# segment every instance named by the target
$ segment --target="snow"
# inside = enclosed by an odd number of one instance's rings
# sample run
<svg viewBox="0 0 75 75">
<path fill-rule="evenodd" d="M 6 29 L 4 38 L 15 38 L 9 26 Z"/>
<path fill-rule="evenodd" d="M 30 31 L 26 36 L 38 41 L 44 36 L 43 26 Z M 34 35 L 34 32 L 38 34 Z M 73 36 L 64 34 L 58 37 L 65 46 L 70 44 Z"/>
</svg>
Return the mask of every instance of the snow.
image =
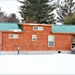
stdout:
<svg viewBox="0 0 75 75">
<path fill-rule="evenodd" d="M 0 58 L 0 74 L 75 74 L 75 55 L 69 54 L 52 54 L 50 55 L 1 55 Z"/>
</svg>

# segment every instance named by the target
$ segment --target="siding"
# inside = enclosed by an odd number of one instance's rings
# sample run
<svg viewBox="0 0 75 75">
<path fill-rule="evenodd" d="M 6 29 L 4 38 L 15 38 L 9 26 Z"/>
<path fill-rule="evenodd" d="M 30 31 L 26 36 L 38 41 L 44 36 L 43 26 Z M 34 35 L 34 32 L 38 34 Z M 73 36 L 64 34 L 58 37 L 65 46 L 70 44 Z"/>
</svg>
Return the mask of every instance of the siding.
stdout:
<svg viewBox="0 0 75 75">
<path fill-rule="evenodd" d="M 21 51 L 36 51 L 34 50 L 39 51 L 49 51 L 52 50 L 50 51 L 54 50 L 52 51 L 58 50 L 56 51 L 61 50 L 65 50 L 63 51 L 67 50 L 65 51 L 71 50 L 71 35 L 69 34 L 62 34 L 52 33 L 51 30 L 51 26 L 44 26 L 44 30 L 42 31 L 33 31 L 33 26 L 28 26 L 22 25 L 24 26 L 20 26 L 23 28 L 24 32 L 20 33 L 8 32 L 3 32 L 2 36 L 3 40 L 3 50 L 6 51 L 13 51 L 11 50 L 16 51 L 18 46 L 19 46 Z M 55 46 L 53 47 L 48 47 L 48 35 L 54 35 L 55 37 Z M 18 34 L 19 36 L 19 38 L 17 39 L 10 39 L 8 38 L 9 34 Z M 37 35 L 37 41 L 32 41 L 32 35 Z"/>
<path fill-rule="evenodd" d="M 2 32 L 0 32 L 0 52 L 2 49 Z"/>
</svg>

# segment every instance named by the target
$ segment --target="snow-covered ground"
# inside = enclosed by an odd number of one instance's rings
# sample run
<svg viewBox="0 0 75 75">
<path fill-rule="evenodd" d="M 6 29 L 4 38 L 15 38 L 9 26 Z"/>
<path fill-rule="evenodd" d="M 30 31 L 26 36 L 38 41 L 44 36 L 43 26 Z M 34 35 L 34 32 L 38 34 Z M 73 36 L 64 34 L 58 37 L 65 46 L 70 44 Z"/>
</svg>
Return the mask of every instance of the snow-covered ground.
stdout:
<svg viewBox="0 0 75 75">
<path fill-rule="evenodd" d="M 50 55 L 1 55 L 0 58 L 0 74 L 75 74 L 75 55 L 69 54 L 52 54 Z"/>
</svg>

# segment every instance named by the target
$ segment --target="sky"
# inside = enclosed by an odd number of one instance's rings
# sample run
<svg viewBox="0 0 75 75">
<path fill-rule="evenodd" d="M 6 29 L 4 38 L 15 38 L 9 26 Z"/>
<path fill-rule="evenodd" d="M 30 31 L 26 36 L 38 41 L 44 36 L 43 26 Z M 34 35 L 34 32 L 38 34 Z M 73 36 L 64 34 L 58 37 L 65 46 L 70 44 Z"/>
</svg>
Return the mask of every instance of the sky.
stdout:
<svg viewBox="0 0 75 75">
<path fill-rule="evenodd" d="M 15 13 L 20 20 L 21 18 L 21 17 L 19 13 L 18 14 L 19 9 L 19 6 L 22 4 L 20 3 L 16 0 L 0 0 L 0 4 L 1 10 L 2 11 L 6 13 L 8 14 L 6 15 L 12 14 L 10 13 Z"/>
</svg>

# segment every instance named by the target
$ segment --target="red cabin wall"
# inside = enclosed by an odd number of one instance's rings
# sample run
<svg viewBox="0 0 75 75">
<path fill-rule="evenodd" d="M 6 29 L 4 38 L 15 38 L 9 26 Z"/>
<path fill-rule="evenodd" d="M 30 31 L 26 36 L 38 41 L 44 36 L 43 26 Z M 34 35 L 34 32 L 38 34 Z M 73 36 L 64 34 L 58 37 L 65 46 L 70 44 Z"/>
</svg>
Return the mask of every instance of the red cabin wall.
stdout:
<svg viewBox="0 0 75 75">
<path fill-rule="evenodd" d="M 12 32 L 3 32 L 2 35 L 3 41 L 2 39 L 3 46 L 2 47 L 3 51 L 17 51 L 17 47 L 19 46 L 21 51 L 53 51 L 51 50 L 55 51 L 56 49 L 56 51 L 61 50 L 66 51 L 64 50 L 68 51 L 71 50 L 71 39 L 72 35 L 68 34 L 63 34 L 59 33 L 61 34 L 53 33 L 51 31 L 51 26 L 44 26 L 43 25 L 44 29 L 43 31 L 33 31 L 33 26 L 27 25 L 22 25 L 22 27 L 24 31 L 25 32 L 16 32 L 18 33 Z M 48 35 L 54 35 L 55 40 L 54 38 L 55 45 L 53 46 L 55 47 L 48 47 Z M 18 39 L 9 39 L 8 35 L 9 37 L 9 34 L 18 34 L 19 38 L 18 36 Z M 32 41 L 32 35 L 37 35 L 37 41 Z"/>
</svg>

